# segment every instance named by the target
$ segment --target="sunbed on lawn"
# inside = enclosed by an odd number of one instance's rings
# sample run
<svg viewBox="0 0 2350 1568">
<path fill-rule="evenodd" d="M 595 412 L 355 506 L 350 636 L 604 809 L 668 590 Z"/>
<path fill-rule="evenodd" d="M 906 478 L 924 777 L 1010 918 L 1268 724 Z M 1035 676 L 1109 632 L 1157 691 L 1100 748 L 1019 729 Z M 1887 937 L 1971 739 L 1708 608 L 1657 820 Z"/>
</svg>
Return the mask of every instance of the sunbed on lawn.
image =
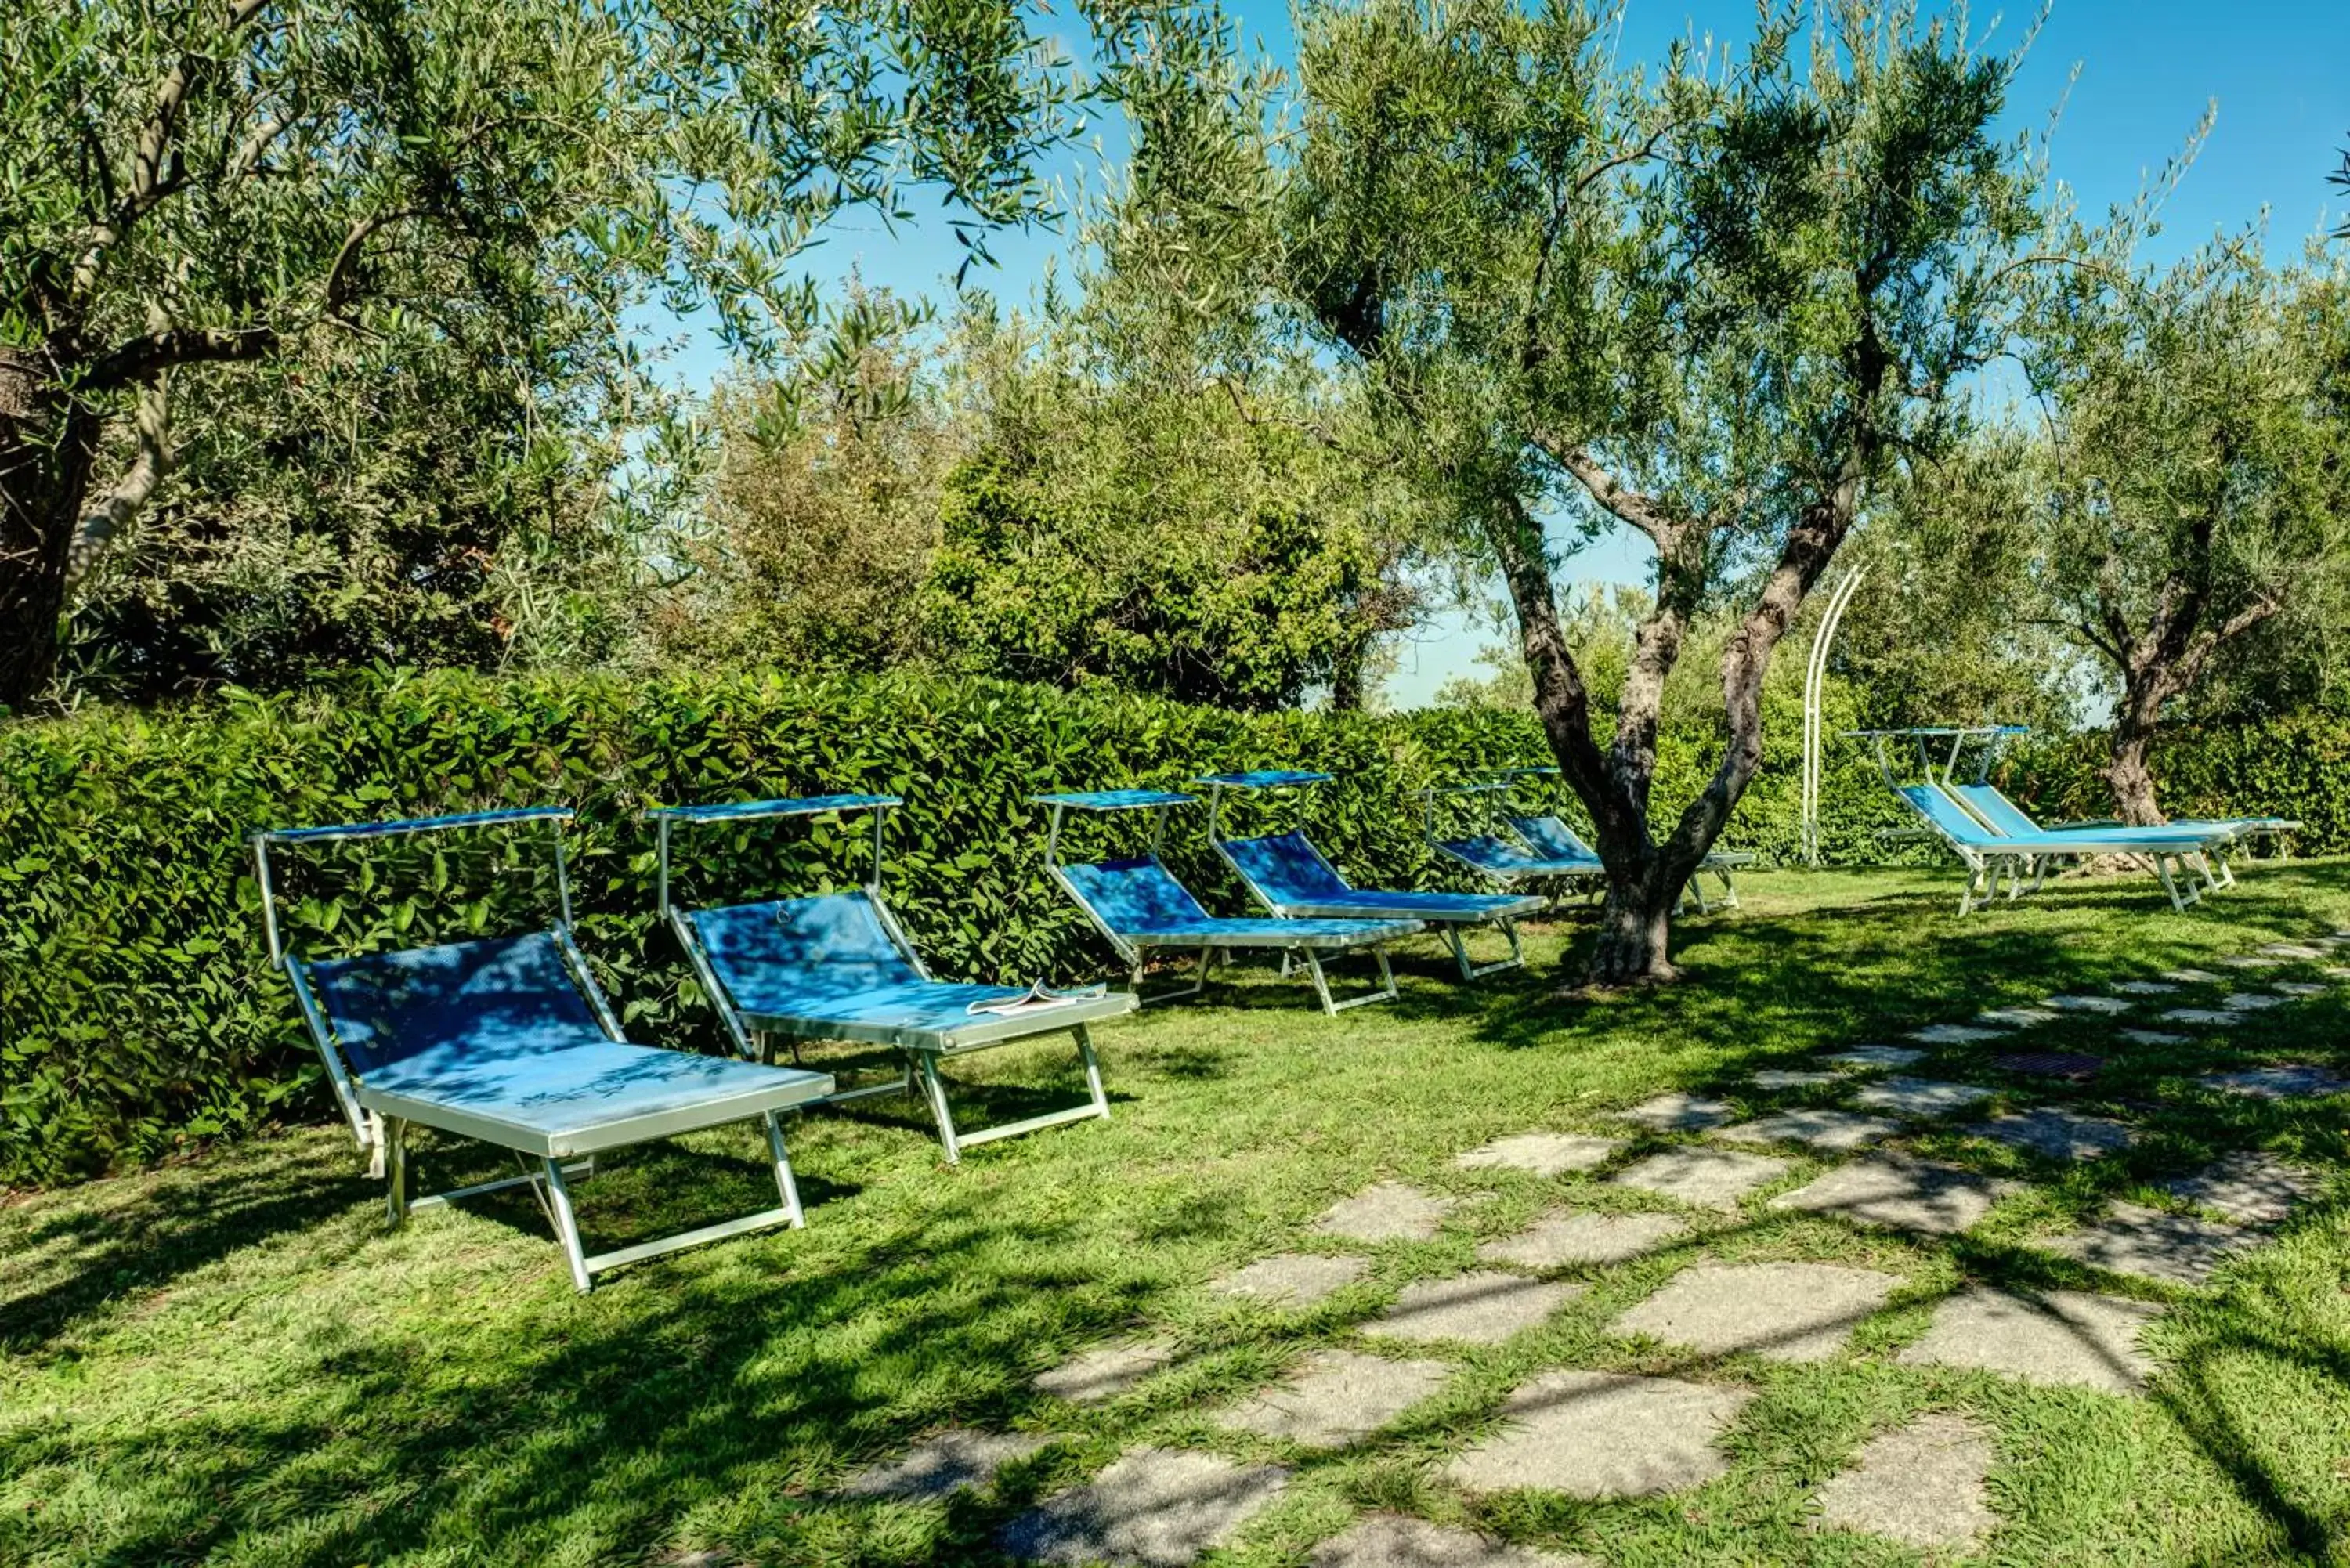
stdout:
<svg viewBox="0 0 2350 1568">
<path fill-rule="evenodd" d="M 1960 858 L 1970 871 L 1960 902 L 1961 916 L 1990 901 L 2002 872 L 2011 877 L 2009 898 L 2039 888 L 2057 859 L 2096 856 L 2132 856 L 2149 862 L 2176 909 L 2199 901 L 2203 890 L 2194 884 L 2197 871 L 2216 887 L 2200 837 L 2158 829 L 2102 831 L 2076 836 L 2057 832 L 2002 836 L 1990 832 L 1938 784 L 1895 785 L 1895 791 Z M 2033 878 L 2029 889 L 2022 882 L 2026 873 Z"/>
<path fill-rule="evenodd" d="M 1680 892 L 1682 905 L 1693 902 L 1700 913 L 1710 913 L 1716 904 L 1730 909 L 1740 906 L 1731 871 L 1752 864 L 1755 857 L 1752 853 L 1731 851 L 1710 851 Z M 1578 855 L 1597 861 L 1596 853 L 1557 815 L 1510 816 L 1508 825 L 1542 857 L 1563 857 Z M 1722 892 L 1718 899 L 1709 901 L 1700 878 L 1708 873 L 1718 878 Z M 1548 769 L 1522 771 L 1555 772 Z"/>
<path fill-rule="evenodd" d="M 1226 790 L 1256 793 L 1309 789 L 1332 779 L 1326 772 L 1259 771 L 1211 774 L 1194 782 L 1210 786 L 1210 839 L 1263 908 L 1284 919 L 1341 918 L 1416 919 L 1443 929 L 1464 980 L 1523 965 L 1523 953 L 1515 920 L 1542 909 L 1545 900 L 1533 896 L 1364 889 L 1352 887 L 1300 829 L 1248 838 L 1225 838 L 1220 831 L 1222 794 Z M 1494 926 L 1508 938 L 1509 957 L 1482 965 L 1472 964 L 1464 940 L 1467 928 Z"/>
<path fill-rule="evenodd" d="M 2145 831 L 2112 822 L 2064 824 L 2045 829 L 1993 784 L 1979 783 L 1949 786 L 1965 806 L 1994 832 L 2010 837 L 2049 832 L 2078 836 Z M 2272 817 L 2224 819 L 2174 819 L 2151 831 L 2171 831 L 2196 836 L 2206 846 L 2208 859 L 2219 886 L 2233 885 L 2232 848 L 2257 837 L 2298 830 L 2302 825 L 2298 820 Z"/>
<path fill-rule="evenodd" d="M 1031 798 L 1051 811 L 1045 861 L 1054 877 L 1131 968 L 1138 996 L 1149 952 L 1159 949 L 1198 952 L 1198 975 L 1190 987 L 1145 1001 L 1199 995 L 1217 954 L 1238 949 L 1274 951 L 1302 959 L 1326 1013 L 1398 996 L 1386 946 L 1423 929 L 1419 919 L 1223 919 L 1211 916 L 1159 860 L 1167 815 L 1173 807 L 1197 804 L 1194 795 L 1141 789 L 1043 794 Z M 1066 865 L 1057 856 L 1066 811 L 1093 813 L 1150 812 L 1154 825 L 1151 851 L 1139 857 Z M 1332 998 L 1322 957 L 1347 950 L 1370 951 L 1380 971 L 1380 989 L 1340 1002 Z"/>
<path fill-rule="evenodd" d="M 920 1090 L 935 1119 L 947 1161 L 956 1163 L 963 1147 L 1083 1119 L 1107 1119 L 1110 1114 L 1089 1025 L 1135 1010 L 1134 996 L 1100 991 L 1066 992 L 934 980 L 882 896 L 885 815 L 902 802 L 898 796 L 851 794 L 657 809 L 660 909 L 673 929 L 736 1046 L 745 1056 L 770 1056 L 770 1040 L 847 1042 L 889 1047 L 903 1054 L 903 1073 L 892 1081 L 835 1091 L 823 1103 Z M 873 813 L 874 847 L 868 883 L 861 890 L 702 909 L 680 908 L 670 897 L 672 828 L 700 825 L 811 817 L 867 811 Z M 1071 1034 L 1087 1078 L 1090 1098 L 1082 1105 L 974 1131 L 957 1130 L 940 1064 L 949 1058 L 1063 1033 Z"/>
<path fill-rule="evenodd" d="M 574 942 L 560 833 L 569 810 L 546 807 L 398 822 L 262 831 L 253 840 L 272 961 L 284 969 L 342 1110 L 389 1185 L 388 1217 L 398 1225 L 411 1209 L 525 1183 L 536 1188 L 582 1293 L 606 1270 L 700 1243 L 804 1220 L 778 1116 L 831 1092 L 828 1075 L 629 1044 Z M 532 823 L 551 825 L 562 918 L 547 931 L 325 961 L 305 960 L 280 940 L 271 850 L 320 842 Z M 592 1168 L 592 1156 L 638 1143 L 749 1119 L 762 1123 L 782 1206 L 590 1257 L 584 1248 L 566 1177 Z M 413 1124 L 510 1149 L 525 1166 L 523 1174 L 412 1200 L 407 1196 L 408 1130 Z"/>
</svg>

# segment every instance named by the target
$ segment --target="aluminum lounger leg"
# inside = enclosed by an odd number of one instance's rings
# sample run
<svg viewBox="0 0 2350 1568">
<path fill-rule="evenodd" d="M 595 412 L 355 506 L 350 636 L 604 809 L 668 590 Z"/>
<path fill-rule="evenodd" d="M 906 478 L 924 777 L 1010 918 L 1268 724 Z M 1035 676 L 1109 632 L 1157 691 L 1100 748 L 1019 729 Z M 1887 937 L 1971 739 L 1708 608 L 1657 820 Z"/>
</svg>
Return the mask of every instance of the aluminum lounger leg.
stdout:
<svg viewBox="0 0 2350 1568">
<path fill-rule="evenodd" d="M 1716 867 L 1716 873 L 1722 886 L 1721 908 L 1734 909 L 1741 908 L 1740 900 L 1731 869 L 1726 866 Z"/>
<path fill-rule="evenodd" d="M 385 1119 L 380 1112 L 370 1110 L 365 1114 L 369 1133 L 368 1143 L 369 1157 L 369 1177 L 372 1179 L 384 1179 L 387 1174 L 387 1158 L 385 1149 Z"/>
<path fill-rule="evenodd" d="M 584 1294 L 592 1288 L 592 1274 L 583 1249 L 573 1206 L 559 1163 L 553 1158 L 543 1159 L 546 1193 L 559 1242 L 563 1246 L 577 1290 Z"/>
<path fill-rule="evenodd" d="M 920 1072 L 924 1092 L 937 1123 L 945 1159 L 951 1165 L 960 1163 L 961 1144 L 954 1127 L 943 1083 L 937 1070 L 934 1055 L 924 1052 L 920 1057 Z"/>
<path fill-rule="evenodd" d="M 955 1135 L 955 1147 L 963 1148 L 1083 1120 L 1109 1119 L 1110 1110 L 1088 1026 L 1080 1025 L 1072 1030 L 1086 1074 L 1089 1092 L 1087 1103 L 977 1131 Z M 944 1106 L 943 1079 L 940 1080 L 939 1105 Z M 942 1132 L 949 1125 L 942 1119 Z"/>
<path fill-rule="evenodd" d="M 1380 971 L 1381 984 L 1379 989 L 1341 1001 L 1334 999 L 1318 955 L 1314 950 L 1304 950 L 1303 954 L 1317 994 L 1327 1015 L 1334 1017 L 1341 1011 L 1378 1002 L 1397 999 L 1399 993 L 1383 942 L 1368 948 Z"/>
<path fill-rule="evenodd" d="M 782 1206 L 590 1256 L 585 1253 L 573 1203 L 564 1180 L 565 1168 L 556 1159 L 542 1159 L 544 1192 L 577 1292 L 589 1292 L 595 1276 L 608 1270 L 695 1246 L 781 1225 L 800 1227 L 805 1221 L 775 1113 L 769 1112 L 763 1116 L 783 1202 Z"/>
<path fill-rule="evenodd" d="M 1509 940 L 1510 953 L 1507 958 L 1482 965 L 1473 965 L 1468 953 L 1462 927 L 1457 923 L 1448 926 L 1448 935 L 1464 981 L 1471 981 L 1500 971 L 1523 966 L 1523 957 L 1521 940 L 1514 919 L 1505 919 L 1494 923 Z"/>
<path fill-rule="evenodd" d="M 1202 994 L 1218 950 L 1211 946 L 1199 949 L 1198 969 L 1193 982 L 1187 988 L 1179 988 L 1152 995 L 1145 995 L 1143 990 L 1144 969 L 1139 956 L 1132 972 L 1132 984 L 1139 1006 L 1172 1000 L 1182 1000 L 1195 998 Z"/>
<path fill-rule="evenodd" d="M 406 1123 L 397 1118 L 378 1121 L 377 1151 L 383 1167 L 381 1173 L 387 1181 L 387 1221 L 395 1228 L 404 1225 L 408 1212 L 407 1188 Z"/>
<path fill-rule="evenodd" d="M 780 1197 L 790 1217 L 790 1223 L 793 1229 L 805 1228 L 805 1214 L 789 1159 L 787 1147 L 781 1129 L 779 1114 L 771 1110 L 764 1115 L 762 1121 Z"/>
<path fill-rule="evenodd" d="M 1309 950 L 1304 953 L 1310 979 L 1326 1015 L 1335 1017 L 1338 1009 L 1333 999 L 1325 973 L 1317 954 Z"/>
</svg>

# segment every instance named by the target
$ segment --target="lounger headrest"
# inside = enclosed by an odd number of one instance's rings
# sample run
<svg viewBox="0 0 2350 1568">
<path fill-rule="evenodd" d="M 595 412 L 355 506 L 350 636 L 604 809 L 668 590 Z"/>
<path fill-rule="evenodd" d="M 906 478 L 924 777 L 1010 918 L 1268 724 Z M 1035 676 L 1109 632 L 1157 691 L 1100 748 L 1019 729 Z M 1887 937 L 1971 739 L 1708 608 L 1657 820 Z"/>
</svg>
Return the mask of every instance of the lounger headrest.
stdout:
<svg viewBox="0 0 2350 1568">
<path fill-rule="evenodd" d="M 1154 855 L 1137 858 L 1062 866 L 1070 884 L 1101 920 L 1116 930 L 1151 930 L 1210 918 L 1195 898 L 1177 881 Z"/>
<path fill-rule="evenodd" d="M 1263 837 L 1226 841 L 1222 846 L 1244 877 L 1277 903 L 1303 904 L 1347 893 L 1349 887 L 1302 832 L 1293 831 Z"/>
<path fill-rule="evenodd" d="M 719 978 L 740 1001 L 782 990 L 817 988 L 828 992 L 895 984 L 920 978 L 884 929 L 871 898 L 861 891 L 691 911 L 688 916 Z"/>
<path fill-rule="evenodd" d="M 316 993 L 352 1067 L 363 1075 L 373 1068 L 442 1047 L 503 1057 L 538 1054 L 608 1039 L 551 933 L 538 933 L 320 961 L 307 967 Z"/>
</svg>

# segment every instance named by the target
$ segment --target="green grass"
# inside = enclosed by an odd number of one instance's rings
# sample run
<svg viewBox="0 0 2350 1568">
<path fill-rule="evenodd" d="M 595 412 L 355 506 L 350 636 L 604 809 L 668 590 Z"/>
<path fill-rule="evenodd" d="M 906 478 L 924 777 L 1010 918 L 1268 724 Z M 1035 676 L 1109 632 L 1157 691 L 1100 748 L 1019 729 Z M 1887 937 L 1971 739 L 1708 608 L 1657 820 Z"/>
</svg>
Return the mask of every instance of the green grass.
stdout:
<svg viewBox="0 0 2350 1568">
<path fill-rule="evenodd" d="M 1218 1561 L 1290 1565 L 1366 1507 L 1399 1507 L 1619 1565 L 1916 1563 L 1887 1542 L 1804 1531 L 1806 1500 L 1873 1432 L 1922 1409 L 1969 1410 L 1997 1431 L 1995 1562 L 2226 1564 L 2350 1557 L 2350 1215 L 2325 1199 L 2198 1292 L 2092 1273 L 2021 1247 L 2094 1204 L 2230 1148 L 2266 1147 L 2340 1172 L 2343 1103 L 2279 1105 L 2209 1095 L 2190 1079 L 2216 1065 L 2288 1059 L 2342 1063 L 2343 1000 L 2288 1005 L 2226 1041 L 2120 1054 L 2091 1085 L 2051 1086 L 1998 1075 L 1981 1051 L 1943 1051 L 1928 1070 L 2002 1085 L 2009 1104 L 2064 1103 L 2132 1119 L 2150 1135 L 2121 1158 L 2064 1173 L 1947 1131 L 1912 1146 L 2034 1184 L 1956 1242 L 1872 1234 L 1759 1206 L 1822 1165 L 1814 1160 L 1660 1256 L 1575 1273 L 1593 1287 L 1545 1326 L 1502 1347 L 1453 1351 L 1459 1376 L 1404 1426 L 1353 1450 L 1321 1456 L 1216 1429 L 1207 1414 L 1378 1311 L 1401 1282 L 1471 1266 L 1479 1240 L 1513 1231 L 1551 1201 L 1656 1208 L 1590 1179 L 1455 1169 L 1451 1157 L 1498 1135 L 1540 1127 L 1618 1132 L 1601 1115 L 1671 1086 L 1723 1090 L 1752 1110 L 1819 1097 L 1739 1091 L 1741 1074 L 1908 1028 L 2350 924 L 2350 866 L 2259 867 L 2208 909 L 2170 915 L 2145 881 L 2078 886 L 1960 922 L 1952 874 L 1783 874 L 1748 878 L 1746 909 L 1683 927 L 1686 987 L 1589 1003 L 1548 995 L 1559 947 L 1588 939 L 1575 920 L 1535 937 L 1536 972 L 1460 987 L 1431 948 L 1404 964 L 1404 1001 L 1326 1020 L 1266 971 L 1101 1032 L 1116 1117 L 982 1148 L 948 1171 L 914 1106 L 886 1100 L 804 1119 L 793 1139 L 811 1223 L 622 1272 L 578 1298 L 528 1197 L 427 1212 L 392 1234 L 345 1137 L 322 1126 L 226 1148 L 179 1167 L 0 1205 L 0 1560 L 53 1564 L 994 1562 L 988 1537 L 1013 1512 L 1148 1440 L 1291 1463 L 1295 1481 Z M 1758 1391 L 1730 1436 L 1727 1476 L 1671 1498 L 1591 1504 L 1531 1494 L 1478 1502 L 1445 1487 L 1438 1461 L 1486 1430 L 1513 1384 L 1556 1365 L 1731 1379 Z M 1890 1364 L 1940 1295 L 1966 1278 L 2085 1286 L 2172 1303 L 2152 1337 L 2162 1372 L 2143 1401 Z M 1603 1325 L 1699 1255 L 1865 1262 L 1908 1282 L 1840 1358 L 1802 1366 L 1703 1358 L 1610 1336 Z M 1266 1252 L 1303 1245 L 1321 1208 L 1388 1176 L 1484 1200 L 1434 1242 L 1378 1247 L 1373 1276 L 1308 1315 L 1286 1318 L 1210 1294 L 1211 1277 Z M 628 1154 L 577 1189 L 594 1247 L 771 1202 L 746 1129 Z M 825 1494 L 852 1470 L 949 1423 L 1054 1432 L 1065 1438 L 947 1508 L 846 1502 Z M 1147 1325 L 1177 1339 L 1179 1364 L 1122 1402 L 1078 1410 L 1033 1394 L 1028 1377 L 1101 1337 Z M 984 1056 L 962 1094 L 974 1118 L 1015 1116 L 1076 1083 L 1057 1053 Z M 419 1180 L 445 1187 L 493 1168 L 477 1147 L 427 1144 Z M 2110 1027 L 2085 1018 L 2035 1031 L 2033 1045 L 2092 1044 Z"/>
</svg>

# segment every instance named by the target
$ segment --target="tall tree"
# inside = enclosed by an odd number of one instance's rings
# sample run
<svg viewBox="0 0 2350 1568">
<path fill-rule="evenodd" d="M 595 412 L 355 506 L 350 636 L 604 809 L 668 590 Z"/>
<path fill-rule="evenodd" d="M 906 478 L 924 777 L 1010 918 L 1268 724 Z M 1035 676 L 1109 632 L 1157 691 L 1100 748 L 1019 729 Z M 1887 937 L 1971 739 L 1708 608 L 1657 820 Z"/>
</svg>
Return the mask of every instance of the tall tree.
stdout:
<svg viewBox="0 0 2350 1568">
<path fill-rule="evenodd" d="M 808 315 L 814 295 L 789 260 L 845 204 L 891 208 L 908 182 L 937 185 L 955 205 L 964 243 L 983 254 L 985 229 L 1039 209 L 1033 154 L 1064 131 L 1060 88 L 1014 0 L 937 0 L 904 6 L 865 0 L 795 11 L 695 0 L 99 0 L 88 5 L 15 6 L 0 36 L 0 707 L 23 704 L 49 681 L 68 584 L 151 497 L 170 466 L 168 399 L 175 368 L 265 362 L 322 332 L 454 347 L 478 362 L 528 371 L 532 345 L 594 327 L 617 351 L 624 313 L 653 297 L 679 309 L 711 302 L 728 341 L 751 346 Z M 116 430 L 127 467 L 109 483 L 94 472 Z"/>
<path fill-rule="evenodd" d="M 1981 53 L 1955 16 L 1922 20 L 1915 7 L 1823 0 L 1804 48 L 1792 14 L 1766 20 L 1746 57 L 1727 67 L 1678 54 L 1653 82 L 1613 65 L 1614 12 L 1567 0 L 1530 11 L 1504 0 L 1314 5 L 1302 17 L 1297 136 L 1276 210 L 1284 288 L 1318 333 L 1363 369 L 1423 473 L 1458 518 L 1457 549 L 1498 568 L 1513 600 L 1539 714 L 1564 776 L 1594 820 L 1608 894 L 1587 980 L 1611 986 L 1671 979 L 1667 922 L 1678 893 L 1718 836 L 1762 759 L 1763 681 L 1773 652 L 1876 489 L 1910 456 L 1947 442 L 1961 411 L 1953 385 L 2001 348 L 2019 245 L 2039 223 L 2033 171 L 1995 130 L 2018 61 Z M 1607 735 L 1558 616 L 1548 517 L 1575 507 L 1636 530 L 1656 549 L 1656 587 Z M 1649 819 L 1661 694 L 1700 610 L 1734 601 L 1734 627 L 1719 661 L 1724 741 L 1704 789 L 1659 836 Z"/>
<path fill-rule="evenodd" d="M 2312 628 L 2336 621 L 2350 604 L 2350 273 L 2271 268 L 2251 237 L 2216 244 L 2167 269 L 2132 268 L 2125 256 L 2050 274 L 2034 310 L 2028 363 L 2048 416 L 2042 504 L 2025 519 L 2038 555 L 2036 576 L 2067 627 L 2108 664 L 2119 690 L 2106 773 L 2124 820 L 2150 826 L 2163 820 L 2147 755 L 2167 707 L 2187 696 L 2239 639 L 2287 617 Z"/>
</svg>

